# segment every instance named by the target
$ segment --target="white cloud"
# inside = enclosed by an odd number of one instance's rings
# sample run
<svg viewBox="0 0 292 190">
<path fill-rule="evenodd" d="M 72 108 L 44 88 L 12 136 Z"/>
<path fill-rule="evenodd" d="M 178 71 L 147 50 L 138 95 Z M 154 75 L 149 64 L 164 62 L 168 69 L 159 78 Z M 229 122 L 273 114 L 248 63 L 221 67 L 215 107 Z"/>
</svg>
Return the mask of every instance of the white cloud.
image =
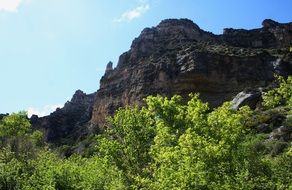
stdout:
<svg viewBox="0 0 292 190">
<path fill-rule="evenodd" d="M 24 0 L 0 0 L 0 11 L 16 12 L 17 12 L 18 8 L 23 1 Z"/>
<path fill-rule="evenodd" d="M 134 19 L 138 18 L 148 11 L 150 7 L 150 5 L 148 4 L 143 4 L 131 10 L 129 10 L 123 13 L 119 18 L 115 19 L 114 18 L 114 22 L 120 22 L 127 21 L 129 22 L 133 20 Z"/>
<path fill-rule="evenodd" d="M 42 117 L 48 115 L 53 112 L 58 108 L 60 108 L 64 106 L 61 104 L 57 104 L 55 105 L 47 105 L 42 108 L 29 107 L 27 111 L 28 115 L 28 117 L 31 117 L 33 115 L 39 115 L 37 116 Z"/>
</svg>

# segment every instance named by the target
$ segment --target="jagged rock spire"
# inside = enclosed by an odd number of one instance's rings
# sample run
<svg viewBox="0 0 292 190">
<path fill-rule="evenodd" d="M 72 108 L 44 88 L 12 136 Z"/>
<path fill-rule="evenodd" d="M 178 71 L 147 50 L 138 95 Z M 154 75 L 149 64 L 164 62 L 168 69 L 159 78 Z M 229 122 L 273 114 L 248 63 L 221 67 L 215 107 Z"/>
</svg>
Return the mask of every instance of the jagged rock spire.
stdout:
<svg viewBox="0 0 292 190">
<path fill-rule="evenodd" d="M 111 71 L 113 70 L 113 62 L 111 61 L 109 61 L 106 67 L 105 74 L 106 74 Z"/>
</svg>

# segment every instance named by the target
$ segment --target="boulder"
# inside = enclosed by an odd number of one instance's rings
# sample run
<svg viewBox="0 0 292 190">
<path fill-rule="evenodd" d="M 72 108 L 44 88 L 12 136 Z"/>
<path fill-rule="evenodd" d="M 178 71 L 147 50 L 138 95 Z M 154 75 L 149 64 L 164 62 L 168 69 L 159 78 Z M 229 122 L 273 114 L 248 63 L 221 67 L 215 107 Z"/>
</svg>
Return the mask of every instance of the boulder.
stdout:
<svg viewBox="0 0 292 190">
<path fill-rule="evenodd" d="M 255 109 L 257 105 L 261 100 L 261 92 L 258 90 L 255 90 L 251 91 L 243 91 L 237 94 L 233 100 L 232 101 L 232 109 L 237 110 L 241 107 L 244 106 L 248 106 L 252 109 Z"/>
</svg>

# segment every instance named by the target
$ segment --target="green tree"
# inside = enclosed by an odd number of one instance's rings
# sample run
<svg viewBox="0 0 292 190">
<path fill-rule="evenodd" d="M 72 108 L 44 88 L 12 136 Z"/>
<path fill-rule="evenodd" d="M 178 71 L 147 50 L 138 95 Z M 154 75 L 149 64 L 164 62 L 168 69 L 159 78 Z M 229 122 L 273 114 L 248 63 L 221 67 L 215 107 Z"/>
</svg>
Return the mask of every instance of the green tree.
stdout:
<svg viewBox="0 0 292 190">
<path fill-rule="evenodd" d="M 25 190 L 40 189 L 48 190 L 52 190 L 56 189 L 56 177 L 60 167 L 61 161 L 56 155 L 51 152 L 47 150 L 39 152 L 37 156 L 33 159 L 28 159 L 24 162 L 26 162 L 26 166 L 24 171 L 23 172 L 22 176 L 23 176 L 22 180 L 20 183 L 21 189 Z"/>
<path fill-rule="evenodd" d="M 21 136 L 27 133 L 29 130 L 31 126 L 29 121 L 28 121 L 26 112 L 20 112 L 16 113 L 12 113 L 11 115 L 7 116 L 4 117 L 0 123 L 0 137 L 3 138 L 3 137 L 8 138 L 15 136 Z"/>
<path fill-rule="evenodd" d="M 273 108 L 277 106 L 284 105 L 290 105 L 288 106 L 292 107 L 292 76 L 290 76 L 285 80 L 283 77 L 279 76 L 278 77 L 279 87 L 273 89 L 265 93 L 263 97 L 264 103 L 264 105 L 268 108 Z"/>
<path fill-rule="evenodd" d="M 3 118 L 0 122 L 0 139 L 1 143 L 0 148 L 10 147 L 11 151 L 15 153 L 18 160 L 21 157 L 32 157 L 38 150 L 45 146 L 43 138 L 43 133 L 40 131 L 31 131 L 31 125 L 27 117 L 26 112 L 19 112 L 17 113 L 13 113 L 10 115 Z"/>
<path fill-rule="evenodd" d="M 8 146 L 10 147 L 12 151 L 16 153 L 18 155 L 21 151 L 23 152 L 27 152 L 26 148 L 30 148 L 30 146 L 25 143 L 27 140 L 28 135 L 28 131 L 29 131 L 31 126 L 30 123 L 27 118 L 26 112 L 20 112 L 18 113 L 14 113 L 8 116 L 4 117 L 0 123 L 0 139 L 2 148 Z"/>
<path fill-rule="evenodd" d="M 197 95 L 192 95 L 190 100 L 186 106 L 181 105 L 180 97 L 175 97 L 169 100 L 161 97 L 155 98 L 151 98 L 151 106 L 155 116 L 156 134 L 154 139 L 154 143 L 151 147 L 151 152 L 154 162 L 152 163 L 153 173 L 153 179 L 149 186 L 152 189 L 228 189 L 232 188 L 239 189 L 251 189 L 256 188 L 255 183 L 261 185 L 265 183 L 266 175 L 251 169 L 254 167 L 263 169 L 266 165 L 261 161 L 259 157 L 250 157 L 249 151 L 244 153 L 242 146 L 245 140 L 245 135 L 246 131 L 245 124 L 246 120 L 252 113 L 248 107 L 244 107 L 237 111 L 230 109 L 231 103 L 226 103 L 222 106 L 212 111 L 208 107 L 208 105 L 200 101 Z M 257 182 L 251 181 L 256 176 Z"/>
<path fill-rule="evenodd" d="M 154 136 L 154 131 L 153 122 L 150 114 L 148 110 L 144 108 L 141 110 L 136 107 L 131 109 L 130 107 L 120 109 L 116 112 L 114 117 L 109 119 L 109 122 L 111 126 L 106 132 L 106 134 L 98 137 L 98 142 L 99 156 L 103 157 L 107 159 L 121 170 L 125 176 L 128 182 L 131 186 L 131 188 L 140 188 L 141 183 L 139 181 L 147 175 L 148 164 L 150 163 L 151 159 L 149 154 L 149 150 L 153 140 Z"/>
<path fill-rule="evenodd" d="M 266 159 L 255 147 L 257 141 L 250 133 L 246 125 L 253 112 L 246 106 L 236 111 L 231 109 L 231 103 L 225 103 L 219 108 L 212 110 L 200 100 L 197 94 L 193 94 L 186 105 L 180 96 L 175 96 L 170 99 L 159 96 L 145 98 L 146 105 L 142 108 L 123 108 L 118 110 L 114 117 L 110 119 L 110 127 L 104 134 L 98 137 L 98 155 L 117 167 L 125 178 L 128 189 L 244 189 L 274 189 L 278 187 L 287 187 L 287 178 L 280 180 L 272 177 L 275 172 L 271 165 L 275 168 L 279 167 L 273 159 Z M 277 175 L 285 175 L 281 170 Z M 274 182 L 278 183 L 277 187 Z"/>
<path fill-rule="evenodd" d="M 56 188 L 59 189 L 85 190 L 100 189 L 108 190 L 112 189 L 121 190 L 126 188 L 124 185 L 124 181 L 120 171 L 113 165 L 109 163 L 106 159 L 100 158 L 96 156 L 91 158 L 83 158 L 78 155 L 74 155 L 68 159 L 62 160 L 57 173 L 56 180 Z"/>
<path fill-rule="evenodd" d="M 20 161 L 15 158 L 15 154 L 12 152 L 11 152 L 10 148 L 2 148 L 0 152 L 0 189 L 11 190 L 16 190 L 20 189 L 20 185 L 22 170 L 24 166 L 24 164 Z"/>
</svg>

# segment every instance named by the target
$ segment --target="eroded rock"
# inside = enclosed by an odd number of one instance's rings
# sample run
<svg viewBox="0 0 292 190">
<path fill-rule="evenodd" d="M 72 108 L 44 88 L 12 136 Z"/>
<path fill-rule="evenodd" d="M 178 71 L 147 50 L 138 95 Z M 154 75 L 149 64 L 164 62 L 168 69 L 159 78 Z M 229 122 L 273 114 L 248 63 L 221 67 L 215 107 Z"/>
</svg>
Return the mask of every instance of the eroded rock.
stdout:
<svg viewBox="0 0 292 190">
<path fill-rule="evenodd" d="M 34 128 L 44 128 L 48 141 L 60 141 L 63 137 L 77 139 L 97 127 L 102 129 L 107 116 L 114 114 L 115 110 L 122 106 L 135 104 L 142 105 L 145 97 L 158 94 L 169 97 L 178 94 L 187 99 L 189 93 L 198 92 L 203 101 L 209 102 L 211 107 L 215 107 L 232 98 L 237 94 L 248 88 L 254 89 L 268 85 L 274 80 L 274 74 L 280 74 L 287 75 L 292 74 L 292 55 L 289 51 L 292 39 L 292 23 L 281 24 L 271 20 L 264 20 L 262 28 L 250 30 L 238 29 L 225 29 L 223 35 L 216 35 L 205 31 L 188 19 L 168 19 L 162 21 L 158 26 L 144 29 L 141 33 L 132 43 L 130 50 L 121 55 L 115 69 L 111 61 L 107 66 L 104 75 L 100 81 L 100 89 L 94 94 L 87 95 L 80 91 L 76 92 L 71 101 L 66 103 L 64 107 L 43 118 L 35 118 L 33 124 Z M 254 106 L 253 98 L 257 99 L 257 95 L 250 95 L 246 94 L 237 99 L 236 108 L 246 104 Z"/>
<path fill-rule="evenodd" d="M 30 119 L 34 129 L 41 129 L 45 134 L 45 141 L 52 142 L 56 144 L 60 143 L 61 144 L 67 144 L 61 141 L 64 137 L 69 141 L 71 140 L 72 142 L 76 141 L 84 136 L 88 133 L 86 126 L 88 121 L 91 119 L 93 106 L 95 95 L 95 93 L 91 94 L 86 94 L 80 90 L 77 90 L 70 101 L 66 102 L 63 108 L 57 108 L 57 110 L 49 115 L 44 117 L 39 117 L 35 115 Z"/>
<path fill-rule="evenodd" d="M 264 27 L 259 29 L 249 30 L 226 29 L 222 35 L 215 35 L 209 32 L 204 31 L 191 21 L 186 19 L 168 19 L 161 22 L 158 26 L 144 29 L 139 36 L 133 42 L 129 51 L 122 54 L 119 59 L 117 66 L 109 73 L 103 76 L 100 82 L 100 88 L 97 92 L 91 122 L 94 125 L 103 125 L 106 116 L 112 115 L 117 108 L 121 106 L 136 104 L 143 105 L 143 98 L 149 95 L 156 95 L 158 94 L 169 97 L 175 94 L 181 95 L 187 99 L 189 93 L 194 92 L 200 93 L 202 100 L 207 101 L 213 107 L 219 106 L 223 102 L 231 99 L 237 94 L 247 88 L 256 88 L 268 85 L 274 78 L 274 73 L 287 75 L 292 72 L 292 63 L 288 48 L 291 36 L 291 23 L 285 24 L 273 23 L 267 20 L 263 23 Z M 259 95 L 255 94 L 253 95 L 245 95 L 244 101 L 242 96 L 236 107 L 247 104 L 253 107 Z M 285 37 L 280 39 L 278 33 Z M 280 51 L 277 48 L 287 48 Z"/>
<path fill-rule="evenodd" d="M 257 105 L 261 100 L 261 92 L 258 90 L 251 90 L 247 91 L 243 91 L 237 94 L 233 100 L 232 101 L 232 109 L 237 110 L 241 107 L 244 106 L 248 106 L 252 109 L 255 109 Z"/>
</svg>

